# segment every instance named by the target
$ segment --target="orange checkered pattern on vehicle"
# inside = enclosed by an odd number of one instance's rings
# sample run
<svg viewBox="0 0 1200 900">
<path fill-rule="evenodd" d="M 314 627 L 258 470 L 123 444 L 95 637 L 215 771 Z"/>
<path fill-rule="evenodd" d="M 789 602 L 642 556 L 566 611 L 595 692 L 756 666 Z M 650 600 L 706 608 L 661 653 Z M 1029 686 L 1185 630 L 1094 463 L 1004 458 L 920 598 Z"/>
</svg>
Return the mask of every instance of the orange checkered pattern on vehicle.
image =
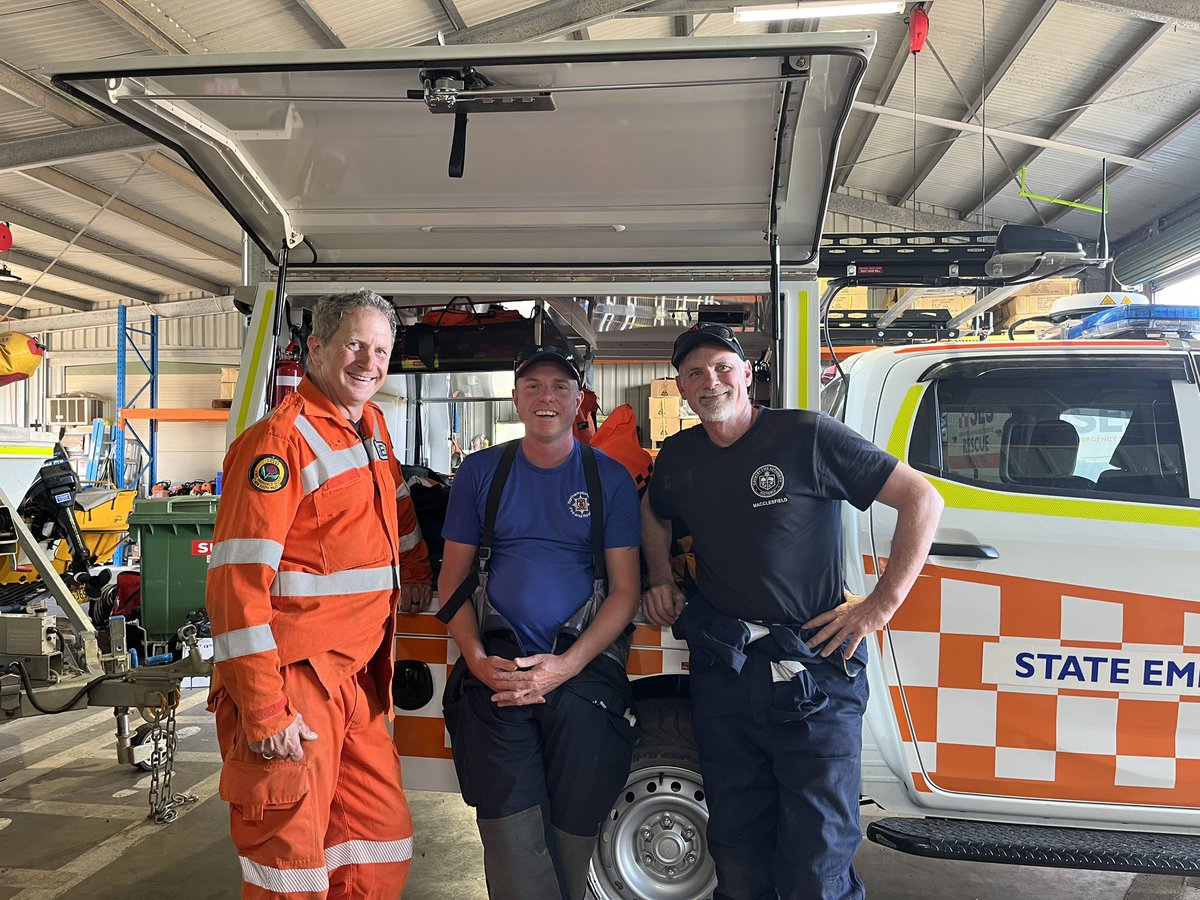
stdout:
<svg viewBox="0 0 1200 900">
<path fill-rule="evenodd" d="M 928 565 L 880 643 L 893 707 L 917 791 L 943 790 L 1012 797 L 1200 808 L 1200 678 L 1189 662 L 1174 687 L 1160 692 L 1105 690 L 1111 683 L 1079 688 L 1076 678 L 1037 678 L 1026 684 L 985 681 L 985 655 L 1045 654 L 1066 658 L 1077 647 L 1084 660 L 1163 657 L 1181 660 L 1200 652 L 1200 616 L 1187 601 Z"/>
</svg>

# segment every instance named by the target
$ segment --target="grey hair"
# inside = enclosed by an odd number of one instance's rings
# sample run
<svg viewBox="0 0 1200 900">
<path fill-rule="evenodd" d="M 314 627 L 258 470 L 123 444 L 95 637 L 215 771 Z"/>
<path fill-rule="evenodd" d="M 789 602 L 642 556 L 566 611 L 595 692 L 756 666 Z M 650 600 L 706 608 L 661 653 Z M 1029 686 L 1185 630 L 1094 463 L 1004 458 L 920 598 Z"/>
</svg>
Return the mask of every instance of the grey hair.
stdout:
<svg viewBox="0 0 1200 900">
<path fill-rule="evenodd" d="M 361 288 L 356 291 L 324 296 L 319 299 L 314 310 L 312 320 L 312 335 L 323 344 L 329 343 L 333 338 L 346 314 L 353 309 L 360 308 L 372 309 L 386 316 L 394 339 L 398 325 L 398 317 L 392 304 L 380 295 L 366 288 Z"/>
</svg>

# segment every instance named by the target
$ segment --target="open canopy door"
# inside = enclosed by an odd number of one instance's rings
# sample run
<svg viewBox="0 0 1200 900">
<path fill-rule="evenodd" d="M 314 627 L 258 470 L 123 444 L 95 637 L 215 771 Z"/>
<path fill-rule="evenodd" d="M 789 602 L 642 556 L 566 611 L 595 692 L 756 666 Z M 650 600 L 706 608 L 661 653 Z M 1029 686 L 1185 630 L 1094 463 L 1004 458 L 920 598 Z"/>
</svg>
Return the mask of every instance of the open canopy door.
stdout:
<svg viewBox="0 0 1200 900">
<path fill-rule="evenodd" d="M 815 256 L 839 136 L 875 39 L 870 32 L 709 39 L 402 48 L 385 50 L 108 60 L 57 66 L 54 83 L 110 114 L 148 132 L 183 156 L 275 263 L 287 241 L 293 267 L 681 268 L 766 266 L 771 258 L 769 236 L 778 235 L 783 265 L 804 265 Z"/>
</svg>

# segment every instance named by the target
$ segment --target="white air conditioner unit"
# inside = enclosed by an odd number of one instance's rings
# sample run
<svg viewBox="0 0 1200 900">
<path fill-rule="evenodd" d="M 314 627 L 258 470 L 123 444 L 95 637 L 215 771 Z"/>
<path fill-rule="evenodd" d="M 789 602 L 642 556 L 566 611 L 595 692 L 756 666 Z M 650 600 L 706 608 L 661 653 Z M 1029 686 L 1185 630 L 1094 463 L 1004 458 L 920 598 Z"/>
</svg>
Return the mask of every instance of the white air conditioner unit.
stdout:
<svg viewBox="0 0 1200 900">
<path fill-rule="evenodd" d="M 48 399 L 48 423 L 55 426 L 68 426 L 91 425 L 94 419 L 104 417 L 104 398 L 96 397 L 57 397 Z"/>
</svg>

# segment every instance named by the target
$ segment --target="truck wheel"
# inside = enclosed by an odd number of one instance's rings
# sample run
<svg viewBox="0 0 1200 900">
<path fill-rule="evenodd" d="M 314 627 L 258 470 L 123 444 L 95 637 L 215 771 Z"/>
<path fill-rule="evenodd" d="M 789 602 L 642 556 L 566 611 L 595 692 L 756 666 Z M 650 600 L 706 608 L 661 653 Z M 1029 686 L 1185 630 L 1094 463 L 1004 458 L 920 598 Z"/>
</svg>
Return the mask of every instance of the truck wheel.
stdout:
<svg viewBox="0 0 1200 900">
<path fill-rule="evenodd" d="M 715 866 L 706 846 L 708 813 L 693 732 L 690 700 L 660 699 L 640 702 L 638 712 L 642 732 L 635 750 L 627 783 L 601 827 L 589 874 L 590 895 L 602 900 L 699 900 L 710 897 L 716 885 Z"/>
</svg>

